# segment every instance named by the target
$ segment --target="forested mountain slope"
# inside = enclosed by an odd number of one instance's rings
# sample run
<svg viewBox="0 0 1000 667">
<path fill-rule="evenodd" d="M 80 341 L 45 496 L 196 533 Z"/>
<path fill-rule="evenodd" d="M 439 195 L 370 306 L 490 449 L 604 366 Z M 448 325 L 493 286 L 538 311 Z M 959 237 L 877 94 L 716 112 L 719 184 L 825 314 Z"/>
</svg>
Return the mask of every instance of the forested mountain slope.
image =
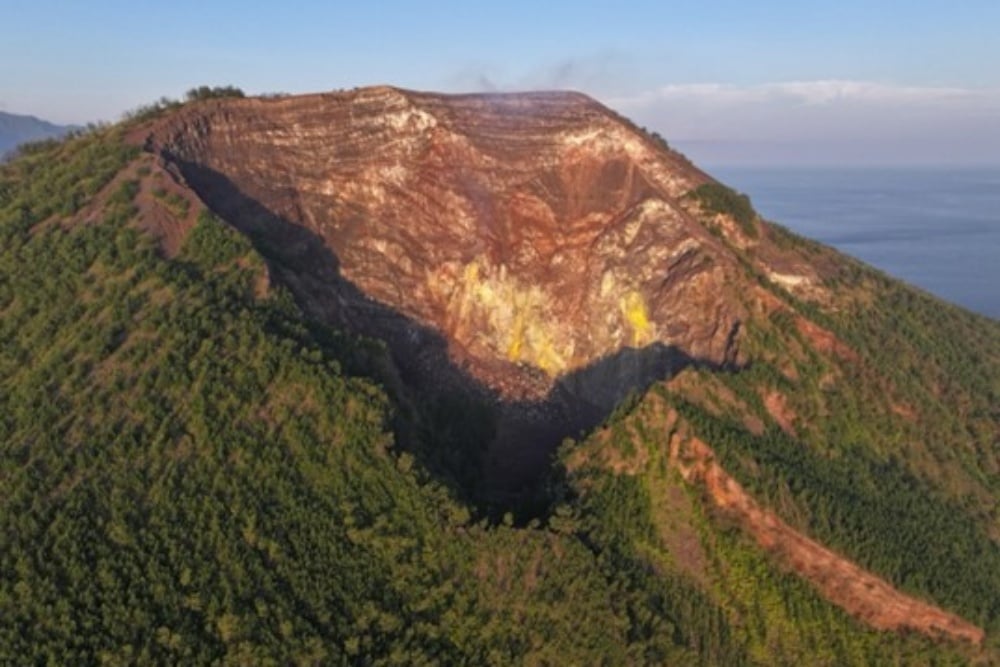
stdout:
<svg viewBox="0 0 1000 667">
<path fill-rule="evenodd" d="M 580 98 L 459 99 L 375 90 L 325 98 L 203 101 L 159 111 L 61 143 L 26 149 L 0 176 L 0 663 L 445 664 L 962 664 L 995 660 L 1000 610 L 1000 325 L 947 305 L 757 218 L 747 203 L 620 118 Z M 361 186 L 322 190 L 323 173 L 364 169 L 364 156 L 341 145 L 300 175 L 282 118 L 267 109 L 311 109 L 322 120 L 359 97 L 368 105 L 343 119 L 392 117 L 405 102 L 438 120 L 432 128 L 385 120 L 379 132 L 432 133 L 435 139 L 401 148 L 400 169 L 449 145 L 470 160 L 466 185 L 432 170 L 409 184 L 415 214 L 440 226 L 426 244 Z M 533 293 L 529 284 L 560 286 L 559 261 L 519 283 L 510 257 L 544 237 L 498 240 L 497 232 L 570 219 L 579 224 L 562 242 L 615 278 L 605 292 L 609 320 L 588 314 L 592 349 L 557 328 L 561 289 Z M 445 300 L 401 306 L 378 275 L 417 276 L 416 261 L 447 261 L 441 214 L 426 207 L 443 187 L 482 203 L 481 254 L 453 251 L 476 271 L 437 275 L 403 298 Z M 491 121 L 483 108 L 532 110 L 533 139 L 554 151 L 533 181 L 530 162 L 504 166 L 504 126 Z M 271 155 L 211 143 L 221 118 L 233 129 L 249 109 L 273 142 Z M 514 295 L 522 345 L 513 350 L 490 314 L 498 295 Z M 554 463 L 535 453 L 530 476 L 504 466 L 513 442 L 550 453 L 562 438 Z M 585 200 L 587 174 L 606 174 L 619 200 Z M 377 244 L 393 223 L 407 239 L 404 255 Z M 597 129 L 567 147 L 565 119 Z M 478 178 L 485 166 L 503 175 L 503 197 Z M 276 175 L 273 195 L 256 180 L 269 167 Z M 869 588 L 903 613 L 873 608 Z M 527 207 L 504 224 L 501 202 Z M 608 137 L 632 141 L 622 156 Z M 494 333 L 476 343 L 477 326 Z"/>
</svg>

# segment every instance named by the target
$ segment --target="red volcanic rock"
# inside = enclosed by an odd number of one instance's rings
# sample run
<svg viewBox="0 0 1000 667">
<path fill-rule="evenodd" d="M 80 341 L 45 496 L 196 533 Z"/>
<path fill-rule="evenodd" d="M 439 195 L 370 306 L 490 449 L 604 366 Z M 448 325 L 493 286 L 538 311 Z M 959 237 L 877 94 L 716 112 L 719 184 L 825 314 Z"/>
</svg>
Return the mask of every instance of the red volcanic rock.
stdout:
<svg viewBox="0 0 1000 667">
<path fill-rule="evenodd" d="M 730 287 L 735 262 L 728 251 L 677 204 L 680 197 L 709 178 L 593 100 L 575 93 L 444 96 L 379 87 L 344 93 L 273 99 L 232 99 L 193 105 L 153 128 L 148 142 L 181 167 L 192 186 L 231 222 L 256 235 L 299 246 L 275 251 L 292 266 L 309 267 L 321 275 L 324 255 L 342 285 L 328 294 L 326 310 L 352 309 L 369 299 L 442 336 L 452 360 L 506 399 L 544 397 L 557 379 L 625 349 L 660 343 L 693 358 L 722 364 L 733 361 L 741 311 Z M 359 327 L 385 338 L 374 321 Z"/>
</svg>

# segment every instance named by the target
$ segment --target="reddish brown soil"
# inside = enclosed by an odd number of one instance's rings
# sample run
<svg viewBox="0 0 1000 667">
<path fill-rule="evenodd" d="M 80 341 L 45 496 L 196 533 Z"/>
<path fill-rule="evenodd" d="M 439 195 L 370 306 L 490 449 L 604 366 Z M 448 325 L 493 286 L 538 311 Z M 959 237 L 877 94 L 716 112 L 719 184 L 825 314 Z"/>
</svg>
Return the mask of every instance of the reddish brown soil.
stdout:
<svg viewBox="0 0 1000 667">
<path fill-rule="evenodd" d="M 773 390 L 766 393 L 763 397 L 763 402 L 766 409 L 771 416 L 784 432 L 794 437 L 797 434 L 793 424 L 796 418 L 796 413 L 787 405 L 787 397 L 783 394 Z"/>
<path fill-rule="evenodd" d="M 139 226 L 158 240 L 165 257 L 176 257 L 189 230 L 193 227 L 204 204 L 183 182 L 180 176 L 160 159 L 152 159 L 146 165 L 150 172 L 140 179 L 140 189 L 134 201 L 139 211 Z"/>
<path fill-rule="evenodd" d="M 857 353 L 837 338 L 834 334 L 811 321 L 798 317 L 795 321 L 798 331 L 811 342 L 816 349 L 827 354 L 834 354 L 847 361 L 855 362 L 859 359 Z"/>
</svg>

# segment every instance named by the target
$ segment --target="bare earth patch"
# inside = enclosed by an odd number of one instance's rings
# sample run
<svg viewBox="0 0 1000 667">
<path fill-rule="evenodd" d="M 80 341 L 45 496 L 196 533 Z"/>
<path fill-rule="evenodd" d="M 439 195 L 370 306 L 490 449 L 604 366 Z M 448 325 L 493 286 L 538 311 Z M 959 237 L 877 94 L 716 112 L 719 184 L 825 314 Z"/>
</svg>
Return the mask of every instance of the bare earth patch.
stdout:
<svg viewBox="0 0 1000 667">
<path fill-rule="evenodd" d="M 779 392 L 773 390 L 763 395 L 763 402 L 766 409 L 770 415 L 784 432 L 789 435 L 795 437 L 796 433 L 793 424 L 797 417 L 794 411 L 788 406 L 786 396 Z"/>
</svg>

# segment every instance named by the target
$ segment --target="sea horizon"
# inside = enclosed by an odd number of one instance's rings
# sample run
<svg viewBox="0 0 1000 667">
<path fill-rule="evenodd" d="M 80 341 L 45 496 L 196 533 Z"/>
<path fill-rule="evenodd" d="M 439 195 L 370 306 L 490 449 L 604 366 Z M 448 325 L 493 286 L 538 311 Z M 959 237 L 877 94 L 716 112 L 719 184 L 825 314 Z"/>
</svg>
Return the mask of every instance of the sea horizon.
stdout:
<svg viewBox="0 0 1000 667">
<path fill-rule="evenodd" d="M 709 165 L 705 171 L 725 184 L 748 195 L 761 216 L 805 236 L 833 247 L 944 300 L 1000 321 L 1000 224 L 1000 165 L 939 165 L 921 164 L 884 166 L 866 165 Z"/>
</svg>

